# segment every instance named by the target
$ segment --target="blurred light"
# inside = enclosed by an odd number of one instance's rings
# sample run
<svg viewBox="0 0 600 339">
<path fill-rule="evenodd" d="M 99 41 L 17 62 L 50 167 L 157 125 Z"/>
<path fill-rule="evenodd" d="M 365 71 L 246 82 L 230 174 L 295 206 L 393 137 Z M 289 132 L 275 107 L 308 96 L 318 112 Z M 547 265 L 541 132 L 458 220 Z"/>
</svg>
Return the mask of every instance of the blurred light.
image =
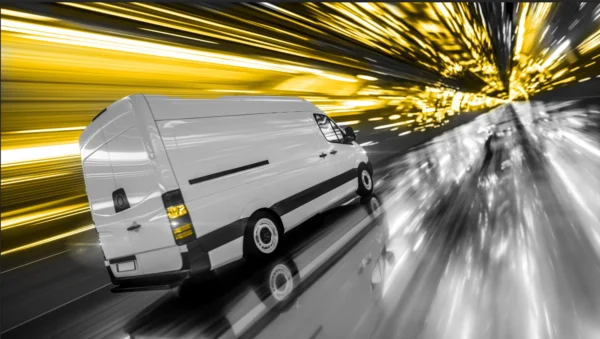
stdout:
<svg viewBox="0 0 600 339">
<path fill-rule="evenodd" d="M 71 131 L 77 131 L 81 130 L 82 131 L 87 127 L 83 126 L 78 126 L 80 127 L 76 127 L 54 128 L 48 129 L 28 130 L 24 130 L 14 131 L 2 132 L 2 134 L 22 134 L 41 133 L 50 133 L 54 132 Z"/>
<path fill-rule="evenodd" d="M 374 129 L 380 129 L 392 127 L 408 124 L 413 122 L 416 120 L 410 120 L 402 122 L 401 122 L 385 125 L 375 127 Z"/>
<path fill-rule="evenodd" d="M 79 144 L 77 143 L 69 144 L 28 148 L 24 148 L 5 150 L 1 150 L 1 165 L 9 165 L 47 159 L 54 159 L 64 157 L 79 156 L 80 154 Z"/>
<path fill-rule="evenodd" d="M 335 123 L 338 125 L 345 126 L 350 125 L 354 125 L 359 123 L 361 121 L 359 120 L 352 120 L 354 121 L 337 122 Z"/>
<path fill-rule="evenodd" d="M 369 81 L 374 81 L 378 80 L 378 78 L 366 75 L 357 75 L 357 78 Z"/>
<path fill-rule="evenodd" d="M 563 43 L 561 44 L 541 66 L 542 68 L 546 68 L 556 61 L 557 58 L 568 48 L 570 44 L 570 40 L 568 39 Z"/>
<path fill-rule="evenodd" d="M 302 14 L 270 4 L 253 7 L 231 5 L 251 14 L 237 17 L 227 10 L 195 8 L 193 14 L 162 4 L 126 3 L 61 3 L 85 20 L 86 14 L 106 16 L 106 26 L 78 24 L 76 18 L 60 20 L 2 9 L 3 140 L 2 145 L 2 224 L 10 227 L 29 226 L 27 237 L 43 228 L 49 231 L 55 224 L 41 222 L 55 220 L 62 225 L 78 225 L 73 216 L 90 218 L 79 157 L 78 138 L 82 128 L 103 108 L 126 95 L 137 93 L 166 95 L 184 98 L 213 98 L 223 93 L 285 95 L 298 96 L 310 101 L 336 120 L 352 120 L 338 125 L 356 124 L 366 119 L 371 111 L 383 109 L 393 117 L 413 116 L 415 120 L 397 123 L 411 129 L 432 121 L 431 126 L 458 113 L 482 109 L 500 102 L 485 96 L 502 87 L 486 29 L 476 20 L 471 20 L 471 11 L 466 4 L 403 4 L 371 3 L 367 6 L 333 2 L 325 5 L 298 4 Z M 319 43 L 331 44 L 333 34 L 356 46 L 373 51 L 377 54 L 407 62 L 411 65 L 452 80 L 475 76 L 488 84 L 480 93 L 464 93 L 418 76 L 407 83 L 404 70 L 384 65 L 382 59 L 344 55 L 341 49 L 320 48 Z M 378 63 L 391 82 L 373 83 L 377 78 L 363 73 L 372 72 L 371 63 Z M 123 30 L 119 23 L 127 23 L 131 31 Z M 60 201 L 63 196 L 73 197 L 72 201 Z M 382 121 L 376 117 L 368 121 Z"/>
<path fill-rule="evenodd" d="M 5 255 L 17 252 L 35 247 L 51 242 L 58 240 L 77 234 L 93 229 L 95 225 L 89 225 L 87 226 L 81 227 L 71 231 L 67 232 L 38 241 L 25 245 L 8 250 L 0 253 L 0 255 Z"/>
<path fill-rule="evenodd" d="M 3 15 L 22 18 L 27 19 L 45 21 L 56 21 L 57 19 L 26 13 L 10 10 L 2 8 L 1 10 L 0 8 L 0 13 Z"/>
<path fill-rule="evenodd" d="M 232 93 L 245 93 L 252 94 L 261 93 L 261 91 L 251 90 L 229 90 L 219 89 L 217 90 L 209 90 L 207 91 L 213 92 Z"/>
</svg>

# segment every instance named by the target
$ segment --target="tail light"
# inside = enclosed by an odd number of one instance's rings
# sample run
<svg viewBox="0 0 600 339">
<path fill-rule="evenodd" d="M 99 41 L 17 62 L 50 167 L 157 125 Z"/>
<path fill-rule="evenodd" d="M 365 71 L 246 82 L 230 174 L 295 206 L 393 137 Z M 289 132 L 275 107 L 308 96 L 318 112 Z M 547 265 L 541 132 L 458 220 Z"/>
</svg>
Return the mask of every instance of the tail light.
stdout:
<svg viewBox="0 0 600 339">
<path fill-rule="evenodd" d="M 192 222 L 189 214 L 183 200 L 180 190 L 174 190 L 163 194 L 162 197 L 164 205 L 167 211 L 168 219 L 169 219 L 175 241 L 177 245 L 183 245 L 188 243 L 196 238 Z"/>
</svg>

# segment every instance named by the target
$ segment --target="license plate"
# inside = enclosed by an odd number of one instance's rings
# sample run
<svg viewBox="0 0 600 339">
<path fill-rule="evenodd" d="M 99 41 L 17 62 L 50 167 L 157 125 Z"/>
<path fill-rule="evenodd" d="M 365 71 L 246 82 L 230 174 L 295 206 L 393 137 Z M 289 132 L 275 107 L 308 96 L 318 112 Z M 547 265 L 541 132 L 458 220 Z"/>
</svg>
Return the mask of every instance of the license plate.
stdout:
<svg viewBox="0 0 600 339">
<path fill-rule="evenodd" d="M 117 271 L 119 272 L 123 272 L 132 271 L 136 269 L 136 266 L 135 261 L 131 261 L 127 262 L 119 263 L 117 265 Z"/>
</svg>

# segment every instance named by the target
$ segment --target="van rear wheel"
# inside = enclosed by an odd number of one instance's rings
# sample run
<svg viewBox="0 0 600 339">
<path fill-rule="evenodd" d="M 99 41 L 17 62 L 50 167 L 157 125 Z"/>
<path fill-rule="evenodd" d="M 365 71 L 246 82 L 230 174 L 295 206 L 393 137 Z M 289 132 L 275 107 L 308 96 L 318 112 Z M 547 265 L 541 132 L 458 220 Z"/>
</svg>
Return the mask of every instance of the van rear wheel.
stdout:
<svg viewBox="0 0 600 339">
<path fill-rule="evenodd" d="M 358 185 L 357 194 L 363 197 L 366 197 L 371 195 L 373 191 L 374 185 L 372 178 L 372 175 L 368 169 L 366 165 L 362 164 L 358 167 Z"/>
<path fill-rule="evenodd" d="M 247 258 L 252 259 L 268 258 L 274 255 L 278 250 L 282 241 L 283 232 L 279 220 L 270 213 L 265 211 L 258 211 L 251 216 L 246 227 L 244 242 L 244 254 Z"/>
</svg>

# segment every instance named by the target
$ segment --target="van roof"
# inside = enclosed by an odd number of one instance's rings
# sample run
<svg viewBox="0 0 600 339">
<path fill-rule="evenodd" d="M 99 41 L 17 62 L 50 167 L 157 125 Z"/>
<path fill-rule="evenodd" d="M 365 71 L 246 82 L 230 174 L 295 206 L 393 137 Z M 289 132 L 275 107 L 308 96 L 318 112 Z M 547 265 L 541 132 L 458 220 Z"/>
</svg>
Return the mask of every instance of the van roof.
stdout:
<svg viewBox="0 0 600 339">
<path fill-rule="evenodd" d="M 165 96 L 144 95 L 156 120 L 164 120 L 230 116 L 267 113 L 315 112 L 313 113 L 323 113 L 315 105 L 303 99 L 295 97 L 275 96 L 227 96 L 214 99 L 184 99 Z"/>
<path fill-rule="evenodd" d="M 139 102 L 147 101 L 155 120 L 166 120 L 200 118 L 233 116 L 266 113 L 281 113 L 304 112 L 324 113 L 311 103 L 301 98 L 280 96 L 226 96 L 215 99 L 183 99 L 166 96 L 135 94 L 116 101 L 100 112 L 85 129 L 80 136 L 79 142 L 81 147 L 110 120 L 114 118 L 112 114 L 107 113 L 111 108 L 122 100 L 133 100 Z M 103 117 L 107 114 L 111 117 Z"/>
</svg>

